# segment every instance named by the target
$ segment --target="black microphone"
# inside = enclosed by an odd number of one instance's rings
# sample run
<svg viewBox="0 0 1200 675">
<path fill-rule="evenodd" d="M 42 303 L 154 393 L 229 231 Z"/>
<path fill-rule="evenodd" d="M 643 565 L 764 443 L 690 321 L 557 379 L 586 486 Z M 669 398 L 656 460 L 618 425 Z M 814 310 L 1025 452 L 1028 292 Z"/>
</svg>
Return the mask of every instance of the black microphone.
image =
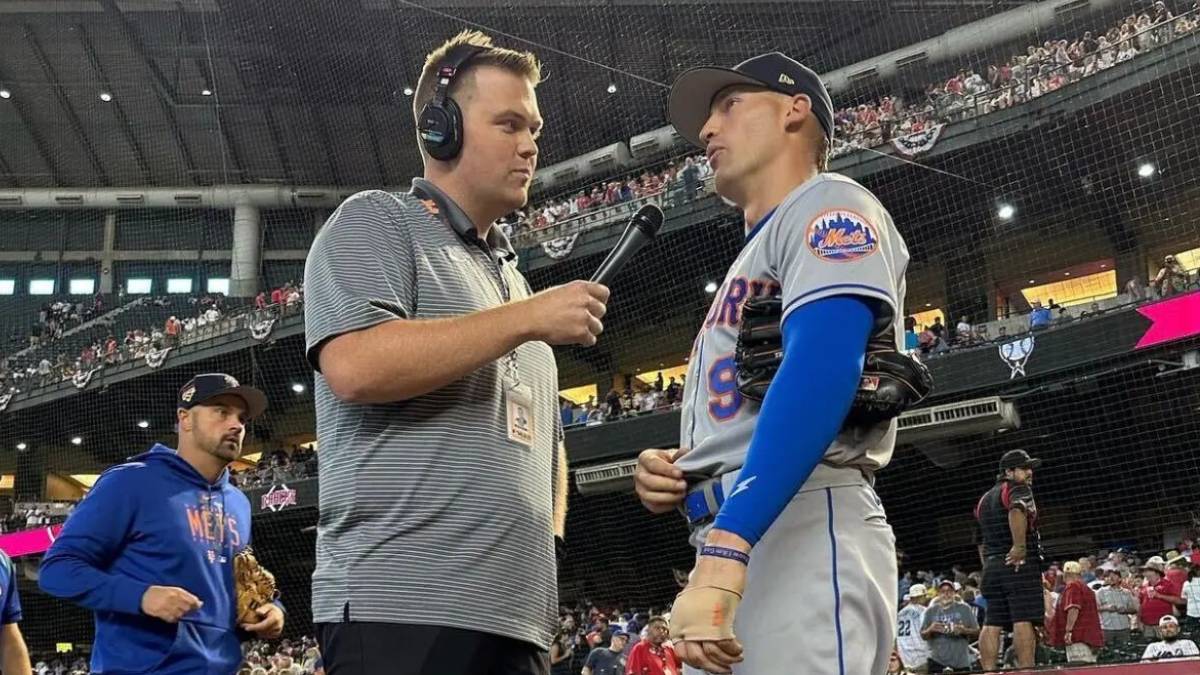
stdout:
<svg viewBox="0 0 1200 675">
<path fill-rule="evenodd" d="M 634 255 L 647 243 L 654 239 L 664 220 L 663 211 L 657 205 L 647 204 L 637 211 L 631 219 L 619 241 L 602 263 L 589 281 L 607 286 L 608 284 Z"/>
</svg>

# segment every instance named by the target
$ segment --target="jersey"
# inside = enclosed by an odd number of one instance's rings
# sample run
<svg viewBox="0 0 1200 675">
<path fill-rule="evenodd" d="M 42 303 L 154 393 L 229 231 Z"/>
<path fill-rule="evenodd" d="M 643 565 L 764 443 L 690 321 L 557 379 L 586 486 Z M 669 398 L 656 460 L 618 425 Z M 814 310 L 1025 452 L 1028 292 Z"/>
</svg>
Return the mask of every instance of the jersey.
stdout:
<svg viewBox="0 0 1200 675">
<path fill-rule="evenodd" d="M 1038 525 L 1038 511 L 1030 485 L 1013 483 L 1007 480 L 1001 480 L 980 498 L 975 509 L 974 514 L 979 526 L 979 534 L 985 557 L 1003 556 L 1007 554 L 1013 543 L 1011 531 L 1008 522 L 1009 511 L 1014 508 L 1021 508 L 1027 516 L 1026 541 L 1027 560 L 1041 561 L 1041 543 Z"/>
<path fill-rule="evenodd" d="M 1180 638 L 1171 642 L 1159 641 L 1147 645 L 1142 657 L 1143 661 L 1186 657 L 1195 656 L 1200 656 L 1200 649 L 1192 640 Z"/>
<path fill-rule="evenodd" d="M 736 387 L 735 352 L 743 303 L 754 296 L 781 294 L 784 320 L 801 305 L 837 295 L 854 295 L 868 300 L 876 309 L 875 337 L 889 335 L 899 351 L 909 253 L 888 212 L 868 190 L 851 179 L 824 172 L 795 188 L 769 216 L 752 230 L 719 289 L 693 345 L 682 399 L 680 443 L 691 450 L 675 463 L 690 480 L 702 480 L 742 468 L 761 404 L 743 397 Z M 889 463 L 895 443 L 896 423 L 894 419 L 867 429 L 843 430 L 825 453 L 821 464 L 836 467 L 854 466 L 872 473 Z M 819 464 L 809 481 L 823 470 Z"/>
<path fill-rule="evenodd" d="M 22 619 L 22 611 L 17 582 L 17 575 L 14 564 L 6 552 L 0 551 L 0 624 L 12 624 L 19 623 Z"/>
<path fill-rule="evenodd" d="M 927 607 L 915 604 L 908 604 L 898 612 L 897 648 L 902 662 L 907 668 L 916 668 L 926 664 L 930 654 L 928 643 L 921 635 L 921 630 Z"/>
</svg>

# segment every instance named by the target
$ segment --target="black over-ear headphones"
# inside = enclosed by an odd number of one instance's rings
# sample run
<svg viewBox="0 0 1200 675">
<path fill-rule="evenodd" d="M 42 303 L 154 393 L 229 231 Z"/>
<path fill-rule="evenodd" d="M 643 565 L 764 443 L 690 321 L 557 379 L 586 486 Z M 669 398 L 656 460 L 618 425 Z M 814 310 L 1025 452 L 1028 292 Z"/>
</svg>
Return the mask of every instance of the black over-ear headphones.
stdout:
<svg viewBox="0 0 1200 675">
<path fill-rule="evenodd" d="M 461 109 L 455 101 L 448 96 L 448 91 L 458 71 L 472 58 L 489 48 L 475 45 L 460 45 L 451 49 L 438 66 L 437 77 L 433 98 L 421 109 L 418 131 L 424 149 L 430 157 L 442 161 L 452 160 L 461 152 L 464 132 Z"/>
</svg>

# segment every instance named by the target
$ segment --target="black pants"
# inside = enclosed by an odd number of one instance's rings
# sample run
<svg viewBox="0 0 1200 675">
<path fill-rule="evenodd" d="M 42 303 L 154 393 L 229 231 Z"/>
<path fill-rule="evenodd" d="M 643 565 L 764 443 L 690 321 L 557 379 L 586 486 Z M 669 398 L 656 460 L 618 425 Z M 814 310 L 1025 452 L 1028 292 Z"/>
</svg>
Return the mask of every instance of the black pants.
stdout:
<svg viewBox="0 0 1200 675">
<path fill-rule="evenodd" d="M 956 673 L 965 673 L 971 671 L 970 667 L 958 669 L 940 663 L 930 658 L 927 663 L 927 668 L 930 675 L 939 675 L 949 670 Z"/>
<path fill-rule="evenodd" d="M 530 643 L 477 631 L 439 626 L 387 623 L 352 622 L 348 623 L 320 623 L 315 626 L 326 675 L 549 675 L 549 653 Z"/>
<path fill-rule="evenodd" d="M 984 624 L 988 626 L 1009 628 L 1015 623 L 1027 622 L 1038 625 L 1043 623 L 1045 613 L 1040 564 L 1035 560 L 1028 560 L 1018 570 L 1004 563 L 1004 556 L 990 556 L 984 560 L 981 592 L 987 602 Z"/>
</svg>

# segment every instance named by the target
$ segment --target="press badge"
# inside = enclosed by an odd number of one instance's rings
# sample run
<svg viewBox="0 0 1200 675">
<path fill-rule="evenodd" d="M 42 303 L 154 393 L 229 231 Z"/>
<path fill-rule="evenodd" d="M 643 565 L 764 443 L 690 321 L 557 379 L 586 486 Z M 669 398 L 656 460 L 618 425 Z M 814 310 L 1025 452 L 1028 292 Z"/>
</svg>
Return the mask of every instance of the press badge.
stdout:
<svg viewBox="0 0 1200 675">
<path fill-rule="evenodd" d="M 532 411 L 532 389 L 527 385 L 518 385 L 506 387 L 505 400 L 507 415 L 508 436 L 510 440 L 524 445 L 528 447 L 532 446 L 534 430 Z"/>
</svg>

